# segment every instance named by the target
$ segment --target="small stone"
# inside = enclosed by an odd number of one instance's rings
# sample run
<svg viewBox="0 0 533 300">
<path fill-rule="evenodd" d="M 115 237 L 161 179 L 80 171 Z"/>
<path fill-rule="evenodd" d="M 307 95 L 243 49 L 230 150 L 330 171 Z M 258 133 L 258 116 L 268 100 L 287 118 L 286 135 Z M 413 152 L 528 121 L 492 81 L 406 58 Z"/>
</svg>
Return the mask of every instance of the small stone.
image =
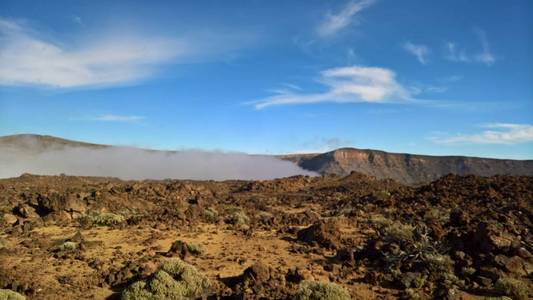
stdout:
<svg viewBox="0 0 533 300">
<path fill-rule="evenodd" d="M 23 204 L 23 205 L 18 206 L 17 209 L 18 214 L 24 218 L 38 218 L 39 216 L 34 208 L 28 205 Z"/>
<path fill-rule="evenodd" d="M 263 282 L 267 281 L 270 277 L 270 268 L 266 265 L 260 262 L 257 262 L 251 266 L 244 271 L 244 276 L 245 280 L 247 279 L 251 279 L 254 281 L 259 282 Z"/>
<path fill-rule="evenodd" d="M 492 283 L 493 281 L 489 278 L 482 276 L 477 276 L 476 279 L 477 282 L 483 286 L 487 287 L 492 285 Z"/>
<path fill-rule="evenodd" d="M 533 257 L 533 256 L 528 250 L 523 247 L 517 249 L 517 255 L 521 257 L 521 258 L 528 259 Z"/>
<path fill-rule="evenodd" d="M 506 270 L 511 273 L 523 276 L 527 275 L 524 268 L 524 261 L 518 256 L 514 256 L 512 257 L 507 259 L 504 266 L 505 270 Z"/>
<path fill-rule="evenodd" d="M 495 281 L 500 277 L 501 271 L 500 272 L 497 268 L 491 267 L 481 267 L 478 272 L 480 276 L 477 277 L 482 277 L 490 279 L 491 281 Z"/>
<path fill-rule="evenodd" d="M 12 214 L 7 213 L 5 214 L 4 214 L 2 218 L 4 223 L 10 225 L 14 225 L 18 220 L 16 216 Z"/>
</svg>

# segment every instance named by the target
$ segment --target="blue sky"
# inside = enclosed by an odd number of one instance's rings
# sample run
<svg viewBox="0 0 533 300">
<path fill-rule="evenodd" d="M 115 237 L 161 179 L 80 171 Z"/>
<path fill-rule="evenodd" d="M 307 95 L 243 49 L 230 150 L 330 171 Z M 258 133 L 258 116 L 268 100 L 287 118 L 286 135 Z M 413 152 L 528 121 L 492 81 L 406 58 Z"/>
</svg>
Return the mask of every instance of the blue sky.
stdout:
<svg viewBox="0 0 533 300">
<path fill-rule="evenodd" d="M 262 153 L 286 153 L 324 151 L 344 146 L 436 155 L 463 155 L 527 159 L 533 159 L 533 1 L 394 1 L 388 0 L 362 1 L 167 1 L 39 1 L 3 0 L 0 7 L 0 134 L 37 133 L 99 143 L 130 145 L 162 149 L 200 148 Z"/>
</svg>

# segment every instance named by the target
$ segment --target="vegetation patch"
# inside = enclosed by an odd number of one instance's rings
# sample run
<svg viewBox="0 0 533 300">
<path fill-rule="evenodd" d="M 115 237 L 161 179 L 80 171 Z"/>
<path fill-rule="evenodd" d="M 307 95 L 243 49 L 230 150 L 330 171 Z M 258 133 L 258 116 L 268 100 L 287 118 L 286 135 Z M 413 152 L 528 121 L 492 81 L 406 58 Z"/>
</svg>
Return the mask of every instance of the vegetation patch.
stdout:
<svg viewBox="0 0 533 300">
<path fill-rule="evenodd" d="M 337 284 L 326 282 L 302 281 L 296 294 L 293 299 L 296 300 L 349 300 L 351 299 L 350 295 L 347 290 Z"/>
<path fill-rule="evenodd" d="M 214 223 L 218 222 L 219 216 L 218 217 L 218 212 L 215 208 L 211 207 L 207 207 L 209 208 L 204 209 L 203 214 L 204 219 L 208 222 L 210 223 Z"/>
<path fill-rule="evenodd" d="M 22 295 L 14 291 L 7 289 L 0 289 L 0 300 L 23 300 L 27 299 Z"/>
<path fill-rule="evenodd" d="M 70 241 L 67 241 L 59 245 L 58 249 L 61 251 L 72 251 L 77 249 L 78 247 L 78 243 Z"/>
<path fill-rule="evenodd" d="M 527 285 L 523 281 L 516 279 L 508 277 L 505 277 L 498 279 L 495 285 L 495 289 L 500 293 L 509 296 L 513 297 L 515 299 L 522 300 L 528 299 L 528 289 Z"/>
<path fill-rule="evenodd" d="M 80 222 L 83 224 L 101 226 L 115 226 L 123 223 L 127 220 L 123 215 L 119 214 L 111 213 L 97 213 L 93 212 L 93 213 L 87 215 L 81 218 Z"/>
<path fill-rule="evenodd" d="M 211 293 L 212 285 L 208 278 L 204 275 L 197 271 L 195 267 L 177 258 L 173 258 L 164 262 L 157 271 L 144 281 L 139 281 L 134 283 L 124 290 L 121 296 L 121 300 L 162 299 L 195 299 L 205 297 Z"/>
<path fill-rule="evenodd" d="M 240 228 L 245 229 L 249 227 L 250 218 L 246 215 L 242 208 L 234 206 L 230 206 L 226 208 L 226 220 L 225 218 L 226 223 L 234 225 Z"/>
</svg>

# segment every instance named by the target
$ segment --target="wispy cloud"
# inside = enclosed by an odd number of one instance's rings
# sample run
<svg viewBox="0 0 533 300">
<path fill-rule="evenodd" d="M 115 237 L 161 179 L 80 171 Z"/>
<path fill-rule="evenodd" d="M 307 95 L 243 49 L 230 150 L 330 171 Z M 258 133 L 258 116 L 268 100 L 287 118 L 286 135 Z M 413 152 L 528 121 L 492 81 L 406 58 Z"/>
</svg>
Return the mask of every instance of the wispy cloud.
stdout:
<svg viewBox="0 0 533 300">
<path fill-rule="evenodd" d="M 457 82 L 463 79 L 463 76 L 461 75 L 453 75 L 444 77 L 438 79 L 439 82 L 444 83 L 452 83 Z"/>
<path fill-rule="evenodd" d="M 105 115 L 100 115 L 92 118 L 88 118 L 88 120 L 94 121 L 111 122 L 125 122 L 129 123 L 133 122 L 137 122 L 141 121 L 145 119 L 146 118 L 142 116 L 132 115 L 125 115 L 107 114 L 103 114 Z"/>
<path fill-rule="evenodd" d="M 484 31 L 480 29 L 475 29 L 475 33 L 477 34 L 481 44 L 482 48 L 482 49 L 481 53 L 480 53 L 475 56 L 475 60 L 479 62 L 483 63 L 487 65 L 492 65 L 496 60 L 490 49 L 490 48 L 486 35 L 485 31 Z"/>
<path fill-rule="evenodd" d="M 262 109 L 270 106 L 296 104 L 306 104 L 326 102 L 344 103 L 363 102 L 375 103 L 396 102 L 405 102 L 411 99 L 409 91 L 396 81 L 395 73 L 388 69 L 376 67 L 353 66 L 328 69 L 321 73 L 320 82 L 326 87 L 326 91 L 315 93 L 303 93 L 288 91 L 282 91 L 276 95 L 252 102 L 256 109 Z"/>
<path fill-rule="evenodd" d="M 221 39 L 235 38 L 221 34 L 217 36 L 213 33 L 206 34 L 201 32 L 179 37 L 142 34 L 134 30 L 127 32 L 122 31 L 118 34 L 109 32 L 92 34 L 97 37 L 89 40 L 81 37 L 74 43 L 53 39 L 33 28 L 26 22 L 14 21 L 0 18 L 0 85 L 27 86 L 35 86 L 60 88 L 100 87 L 127 84 L 152 77 L 160 71 L 163 67 L 174 63 L 199 61 L 208 56 L 215 56 L 213 52 L 219 53 L 237 45 L 235 41 L 222 43 Z M 216 42 L 220 47 L 213 47 Z"/>
<path fill-rule="evenodd" d="M 121 84 L 145 78 L 155 73 L 154 66 L 170 61 L 188 49 L 178 41 L 164 38 L 135 36 L 127 37 L 115 37 L 73 47 L 69 47 L 45 40 L 39 33 L 23 24 L 7 20 L 0 19 L 0 85 L 32 85 L 65 88 Z"/>
<path fill-rule="evenodd" d="M 405 42 L 402 46 L 407 52 L 415 56 L 420 63 L 426 65 L 428 62 L 427 56 L 429 55 L 429 49 L 428 47 L 424 45 L 414 44 L 410 42 Z"/>
<path fill-rule="evenodd" d="M 431 140 L 436 143 L 443 144 L 514 144 L 528 142 L 533 142 L 533 125 L 527 124 L 497 123 L 491 123 L 481 126 L 486 129 L 480 133 L 472 134 L 459 134 L 454 136 L 442 137 L 432 137 Z"/>
<path fill-rule="evenodd" d="M 350 147 L 353 143 L 352 141 L 343 139 L 336 137 L 328 137 L 330 138 L 322 137 L 314 137 L 299 144 L 297 150 L 288 152 L 292 154 L 307 153 L 321 153 L 330 151 L 344 147 Z"/>
<path fill-rule="evenodd" d="M 473 31 L 478 37 L 479 41 L 481 45 L 481 50 L 476 54 L 472 55 L 468 54 L 464 48 L 460 48 L 455 42 L 446 42 L 446 48 L 447 52 L 445 58 L 450 61 L 457 62 L 472 63 L 481 63 L 490 66 L 496 62 L 496 59 L 490 48 L 490 47 L 485 31 L 477 28 Z"/>
<path fill-rule="evenodd" d="M 71 20 L 75 23 L 79 25 L 84 25 L 83 21 L 81 17 L 77 15 L 73 15 L 71 18 Z"/>
<path fill-rule="evenodd" d="M 316 30 L 317 34 L 322 37 L 327 37 L 335 35 L 338 32 L 353 23 L 354 23 L 354 19 L 357 14 L 374 3 L 374 0 L 361 0 L 359 1 L 352 1 L 348 2 L 342 10 L 336 13 L 328 13 L 325 17 L 323 21 L 319 24 Z"/>
</svg>

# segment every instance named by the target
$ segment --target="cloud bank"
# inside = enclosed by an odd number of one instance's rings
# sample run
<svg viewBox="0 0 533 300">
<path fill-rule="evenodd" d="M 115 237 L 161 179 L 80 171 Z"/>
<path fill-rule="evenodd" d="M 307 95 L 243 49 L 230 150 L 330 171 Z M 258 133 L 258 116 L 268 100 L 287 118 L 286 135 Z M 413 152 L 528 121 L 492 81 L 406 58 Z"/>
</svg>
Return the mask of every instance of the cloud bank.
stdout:
<svg viewBox="0 0 533 300">
<path fill-rule="evenodd" d="M 321 37 L 329 37 L 334 35 L 341 30 L 353 23 L 355 16 L 364 9 L 371 5 L 376 1 L 372 0 L 362 0 L 360 1 L 352 1 L 347 4 L 342 10 L 335 14 L 329 13 L 325 16 L 324 20 L 319 24 L 316 30 L 317 34 Z"/>
<path fill-rule="evenodd" d="M 276 95 L 272 96 L 253 102 L 256 109 L 263 109 L 270 106 L 296 104 L 306 104 L 327 102 L 344 103 L 364 102 L 371 103 L 400 102 L 410 100 L 410 95 L 409 91 L 396 81 L 396 76 L 394 72 L 388 69 L 376 67 L 353 66 L 328 69 L 320 73 L 320 82 L 326 87 L 326 91 L 317 93 L 299 93 L 291 91 L 282 91 Z"/>
<path fill-rule="evenodd" d="M 482 126 L 487 129 L 480 133 L 468 135 L 464 134 L 460 134 L 455 136 L 440 138 L 431 138 L 434 142 L 442 144 L 514 144 L 528 142 L 533 142 L 533 125 L 527 124 L 496 123 L 495 123 L 493 123 Z"/>
<path fill-rule="evenodd" d="M 189 150 L 172 152 L 154 151 L 125 147 L 90 148 L 84 147 L 65 147 L 37 150 L 36 145 L 31 145 L 32 141 L 26 141 L 26 147 L 0 146 L 0 178 L 15 177 L 25 173 L 48 175 L 58 175 L 62 173 L 69 175 L 84 176 L 109 176 L 124 179 L 165 179 L 224 180 L 230 179 L 257 180 L 277 178 L 298 175 L 316 175 L 315 173 L 304 170 L 291 162 L 281 160 L 274 157 L 249 155 L 241 153 L 232 153 L 200 151 Z M 27 151 L 23 149 L 32 149 Z"/>
</svg>

